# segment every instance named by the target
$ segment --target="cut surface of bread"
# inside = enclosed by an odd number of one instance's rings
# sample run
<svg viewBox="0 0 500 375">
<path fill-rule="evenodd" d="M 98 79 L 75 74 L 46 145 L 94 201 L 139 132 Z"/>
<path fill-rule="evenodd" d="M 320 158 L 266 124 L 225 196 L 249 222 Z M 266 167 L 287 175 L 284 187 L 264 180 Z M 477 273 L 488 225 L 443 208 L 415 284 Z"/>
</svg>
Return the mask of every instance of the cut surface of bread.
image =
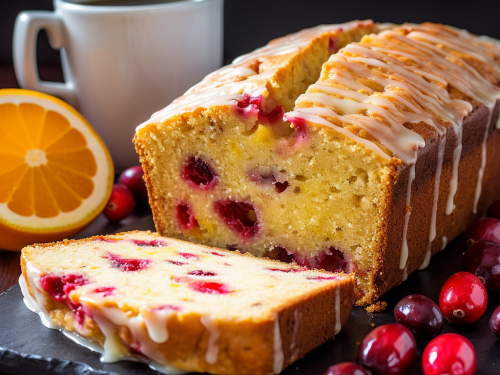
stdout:
<svg viewBox="0 0 500 375">
<path fill-rule="evenodd" d="M 26 247 L 22 254 L 22 270 L 29 292 L 39 307 L 54 324 L 95 342 L 104 348 L 103 360 L 113 361 L 134 356 L 144 361 L 154 361 L 165 367 L 219 374 L 264 374 L 279 373 L 285 367 L 334 336 L 347 319 L 354 301 L 354 276 L 313 270 L 235 252 L 211 248 L 164 237 L 147 232 L 129 232 L 116 235 Z"/>
<path fill-rule="evenodd" d="M 251 87 L 238 86 L 245 99 L 230 93 L 233 86 L 220 81 L 215 91 L 196 91 L 208 83 L 204 81 L 138 128 L 134 140 L 143 165 L 156 227 L 159 233 L 224 248 L 241 250 L 313 268 L 357 273 L 358 305 L 371 304 L 386 291 L 402 282 L 411 273 L 428 264 L 430 257 L 456 237 L 500 195 L 500 132 L 497 128 L 500 68 L 500 50 L 496 43 L 447 26 L 431 24 L 375 27 L 384 30 L 377 34 L 365 28 L 355 29 L 366 34 L 359 42 L 348 43 L 325 62 L 317 81 L 293 99 L 295 108 L 284 114 L 277 106 L 263 110 Z M 222 69 L 228 76 L 241 70 L 237 65 Z M 279 103 L 285 111 L 291 106 Z"/>
</svg>

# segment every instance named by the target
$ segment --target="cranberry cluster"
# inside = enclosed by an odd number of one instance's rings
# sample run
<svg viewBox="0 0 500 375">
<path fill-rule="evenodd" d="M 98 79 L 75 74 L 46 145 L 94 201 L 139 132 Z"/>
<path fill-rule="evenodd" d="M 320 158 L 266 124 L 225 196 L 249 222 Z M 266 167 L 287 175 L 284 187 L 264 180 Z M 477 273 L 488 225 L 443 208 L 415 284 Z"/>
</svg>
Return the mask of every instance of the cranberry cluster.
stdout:
<svg viewBox="0 0 500 375">
<path fill-rule="evenodd" d="M 500 200 L 498 200 L 489 207 L 486 217 L 478 220 L 474 223 L 465 231 L 464 236 L 465 243 L 468 247 L 464 255 L 462 263 L 463 273 L 467 273 L 475 275 L 479 283 L 476 280 L 475 292 L 471 291 L 471 298 L 481 298 L 480 296 L 484 295 L 484 305 L 487 304 L 487 296 L 486 292 L 500 292 Z M 495 309 L 490 320 L 490 328 L 495 335 L 500 338 L 500 306 Z M 482 310 L 474 309 L 476 320 L 484 313 L 486 306 Z M 453 311 L 454 316 L 461 313 L 461 311 Z"/>
<path fill-rule="evenodd" d="M 129 168 L 122 172 L 119 177 L 118 183 L 114 185 L 110 198 L 107 205 L 103 211 L 103 214 L 108 220 L 117 222 L 122 220 L 131 214 L 134 210 L 136 206 L 136 202 L 143 203 L 147 202 L 148 197 L 146 185 L 143 178 L 144 173 L 141 166 L 137 165 Z"/>
<path fill-rule="evenodd" d="M 444 326 L 444 318 L 454 324 L 470 324 L 480 319 L 486 310 L 488 301 L 488 292 L 500 292 L 500 200 L 492 204 L 488 211 L 488 217 L 476 221 L 466 231 L 464 237 L 468 247 L 463 258 L 463 271 L 451 275 L 442 286 L 439 298 L 439 305 L 430 299 L 422 295 L 415 294 L 404 297 L 395 307 L 394 313 L 397 323 L 381 325 L 370 332 L 361 343 L 358 355 L 358 364 L 346 362 L 331 366 L 324 375 L 397 375 L 407 373 L 415 361 L 417 354 L 417 340 L 431 340 L 425 347 L 422 357 L 422 367 L 425 375 L 440 375 L 444 374 L 459 375 L 471 375 L 475 373 L 477 363 L 475 350 L 470 341 L 461 335 L 453 333 L 440 334 Z M 500 305 L 494 312 L 490 320 L 491 331 L 500 339 Z"/>
</svg>

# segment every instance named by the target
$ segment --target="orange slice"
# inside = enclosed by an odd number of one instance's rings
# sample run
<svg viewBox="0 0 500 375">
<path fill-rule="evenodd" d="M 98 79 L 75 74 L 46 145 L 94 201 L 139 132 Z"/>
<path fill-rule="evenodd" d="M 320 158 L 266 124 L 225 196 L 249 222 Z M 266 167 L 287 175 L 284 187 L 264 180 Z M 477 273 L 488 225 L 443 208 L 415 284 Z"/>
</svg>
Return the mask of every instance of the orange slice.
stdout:
<svg viewBox="0 0 500 375">
<path fill-rule="evenodd" d="M 105 207 L 112 190 L 114 175 L 112 160 L 105 144 L 85 119 L 73 108 L 64 102 L 52 96 L 28 90 L 14 89 L 2 89 L 0 93 L 0 250 L 19 250 L 26 245 L 38 242 L 56 241 L 76 234 L 94 219 Z"/>
</svg>

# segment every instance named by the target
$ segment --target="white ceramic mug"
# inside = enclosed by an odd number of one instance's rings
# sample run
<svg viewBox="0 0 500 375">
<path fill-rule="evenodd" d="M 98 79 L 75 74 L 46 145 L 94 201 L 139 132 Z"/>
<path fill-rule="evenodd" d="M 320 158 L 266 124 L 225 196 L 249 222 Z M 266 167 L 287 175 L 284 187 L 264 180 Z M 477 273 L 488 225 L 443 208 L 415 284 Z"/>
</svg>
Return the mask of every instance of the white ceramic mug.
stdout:
<svg viewBox="0 0 500 375">
<path fill-rule="evenodd" d="M 14 33 L 14 62 L 17 77 L 21 87 L 39 91 L 58 96 L 77 108 L 95 128 L 109 148 L 118 171 L 138 163 L 138 158 L 131 141 L 136 126 L 149 118 L 152 113 L 163 108 L 210 72 L 220 67 L 222 60 L 223 0 L 188 0 L 146 5 L 118 6 L 88 5 L 81 1 L 76 4 L 69 1 L 54 0 L 55 12 L 39 11 L 28 11 L 20 13 L 17 18 Z M 36 63 L 36 39 L 39 29 L 46 29 L 53 48 L 60 49 L 65 83 L 48 82 L 39 80 Z"/>
</svg>

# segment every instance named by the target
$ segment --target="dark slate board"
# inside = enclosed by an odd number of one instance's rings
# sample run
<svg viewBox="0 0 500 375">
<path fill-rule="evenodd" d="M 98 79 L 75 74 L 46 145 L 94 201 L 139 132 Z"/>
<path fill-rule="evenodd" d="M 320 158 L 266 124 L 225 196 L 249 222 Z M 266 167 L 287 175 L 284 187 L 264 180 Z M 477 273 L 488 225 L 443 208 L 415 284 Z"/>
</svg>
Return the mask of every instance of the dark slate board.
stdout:
<svg viewBox="0 0 500 375">
<path fill-rule="evenodd" d="M 20 288 L 16 285 L 0 296 L 0 371 L 9 374 L 35 374 L 40 375 L 65 374 L 88 375 L 92 374 L 121 375 L 143 374 L 158 375 L 159 373 L 140 363 L 122 362 L 111 364 L 100 363 L 98 354 L 80 346 L 59 332 L 45 328 L 40 321 L 38 315 L 28 310 L 23 303 Z M 428 268 L 412 274 L 404 284 L 394 289 L 380 299 L 389 303 L 384 313 L 369 314 L 361 307 L 355 307 L 347 323 L 335 340 L 326 343 L 286 369 L 283 375 L 322 375 L 329 366 L 339 362 L 356 360 L 359 343 L 372 328 L 370 323 L 377 325 L 394 322 L 393 310 L 397 302 L 404 296 L 414 293 L 423 294 L 437 302 L 440 288 L 448 276 L 460 270 L 463 247 L 458 239 L 433 258 Z M 443 332 L 455 332 L 466 336 L 474 345 L 478 359 L 478 367 L 477 374 L 495 375 L 500 373 L 500 341 L 489 331 L 489 320 L 493 311 L 500 303 L 500 294 L 491 294 L 487 311 L 479 321 L 469 326 L 456 326 L 446 323 Z M 411 375 L 422 374 L 420 360 L 426 342 L 419 342 L 418 359 L 409 373 Z M 149 229 L 150 221 L 144 221 L 142 225 L 134 225 L 138 229 Z"/>
</svg>

